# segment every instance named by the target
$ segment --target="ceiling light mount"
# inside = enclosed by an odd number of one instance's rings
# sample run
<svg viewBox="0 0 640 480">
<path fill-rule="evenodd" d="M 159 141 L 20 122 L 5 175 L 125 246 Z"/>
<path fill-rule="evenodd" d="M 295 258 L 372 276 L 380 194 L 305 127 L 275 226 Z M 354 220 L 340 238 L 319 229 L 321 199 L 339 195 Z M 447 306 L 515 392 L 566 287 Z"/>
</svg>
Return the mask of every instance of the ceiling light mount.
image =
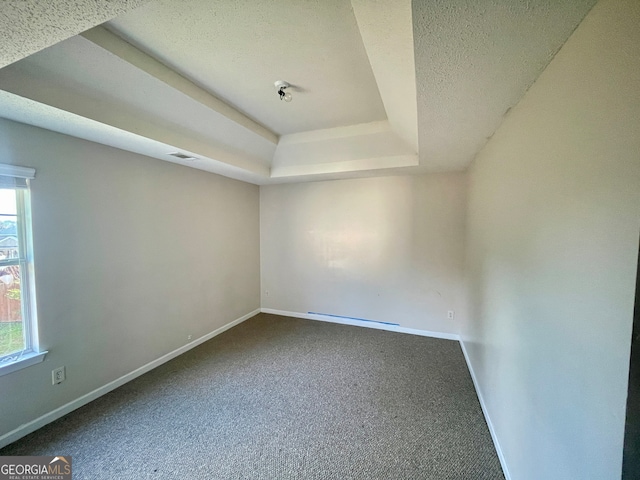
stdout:
<svg viewBox="0 0 640 480">
<path fill-rule="evenodd" d="M 281 80 L 277 80 L 274 84 L 278 94 L 280 98 L 280 100 L 284 100 L 286 102 L 291 102 L 292 98 L 292 94 L 286 91 L 289 87 L 290 89 L 290 84 L 287 82 Z"/>
</svg>

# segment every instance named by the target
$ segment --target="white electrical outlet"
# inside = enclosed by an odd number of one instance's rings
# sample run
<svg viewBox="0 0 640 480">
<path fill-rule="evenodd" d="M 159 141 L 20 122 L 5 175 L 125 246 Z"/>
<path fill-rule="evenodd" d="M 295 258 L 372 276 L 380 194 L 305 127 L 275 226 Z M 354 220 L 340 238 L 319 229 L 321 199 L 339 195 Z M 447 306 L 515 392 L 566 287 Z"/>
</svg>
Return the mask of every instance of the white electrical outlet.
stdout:
<svg viewBox="0 0 640 480">
<path fill-rule="evenodd" d="M 449 310 L 447 313 L 447 319 L 452 320 L 454 319 L 455 313 L 453 310 Z"/>
<path fill-rule="evenodd" d="M 192 335 L 188 335 L 187 338 L 187 340 L 191 340 L 192 339 Z"/>
<path fill-rule="evenodd" d="M 63 366 L 52 370 L 52 384 L 54 385 L 62 383 L 66 378 L 66 374 L 65 367 Z"/>
</svg>

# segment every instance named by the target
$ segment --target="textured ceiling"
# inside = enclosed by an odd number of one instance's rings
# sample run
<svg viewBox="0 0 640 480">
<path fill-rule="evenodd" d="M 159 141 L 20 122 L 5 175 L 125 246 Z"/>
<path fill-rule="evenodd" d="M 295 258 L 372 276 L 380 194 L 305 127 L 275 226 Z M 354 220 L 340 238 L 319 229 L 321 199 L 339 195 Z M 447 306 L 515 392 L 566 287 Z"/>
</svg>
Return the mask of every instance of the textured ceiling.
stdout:
<svg viewBox="0 0 640 480">
<path fill-rule="evenodd" d="M 413 32 L 411 0 L 351 0 L 358 25 L 381 96 L 389 121 L 397 135 L 416 152 L 418 151 L 418 134 Z"/>
<path fill-rule="evenodd" d="M 310 1 L 276 0 L 265 2 L 250 0 L 163 0 L 153 2 L 107 23 L 107 27 L 147 53 L 248 115 L 278 134 L 283 134 L 370 122 L 387 118 L 349 0 L 320 0 Z M 276 80 L 284 80 L 299 88 L 293 91 L 294 100 L 288 104 L 279 100 L 273 85 Z"/>
<path fill-rule="evenodd" d="M 166 161 L 223 175 L 232 178 L 256 184 L 264 183 L 265 173 L 255 173 L 245 168 L 240 168 L 225 162 L 208 159 L 199 159 L 195 161 L 187 161 L 168 156 L 167 152 L 176 151 L 175 145 L 160 142 L 71 113 L 0 90 L 0 99 L 1 117 L 10 120 L 77 137 Z M 10 138 L 3 138 L 3 141 L 11 142 Z M 183 152 L 190 153 L 188 150 L 182 149 Z"/>
<path fill-rule="evenodd" d="M 3 0 L 0 4 L 0 68 L 103 22 L 148 2 L 148 0 Z"/>
<path fill-rule="evenodd" d="M 106 23 L 112 34 L 100 26 L 0 69 L 0 116 L 170 161 L 168 151 L 180 150 L 199 158 L 188 165 L 260 184 L 266 183 L 465 169 L 499 125 L 507 111 L 518 102 L 596 1 L 590 0 L 287 0 L 216 0 L 156 0 Z M 22 45 L 20 31 L 4 32 L 6 57 L 16 59 L 43 45 L 55 43 L 60 36 L 46 28 L 64 3 L 70 14 L 59 22 L 63 36 L 101 21 L 98 12 L 88 16 L 88 4 L 101 5 L 100 1 L 42 2 L 42 10 L 32 6 L 39 1 L 3 2 L 0 16 L 29 22 L 23 6 L 31 6 L 33 39 Z M 272 84 L 280 78 L 297 86 L 292 103 L 280 102 Z M 105 9 L 107 19 L 115 11 L 145 2 L 102 0 L 115 10 Z"/>
<path fill-rule="evenodd" d="M 168 86 L 145 72 L 134 68 L 120 58 L 105 51 L 80 35 L 66 40 L 0 70 L 0 88 L 64 110 L 114 126 L 119 126 L 136 133 L 150 130 L 150 125 L 156 130 L 162 130 L 203 143 L 214 144 L 218 147 L 218 152 L 226 151 L 225 158 L 241 154 L 258 163 L 269 166 L 276 145 L 228 120 L 222 115 Z M 55 96 L 49 95 L 45 92 L 55 92 Z"/>
<path fill-rule="evenodd" d="M 518 102 L 597 0 L 535 0 L 519 1 L 497 0 L 435 0 L 413 2 L 413 21 L 417 88 L 420 162 L 432 170 L 464 169 L 500 125 L 505 113 Z"/>
</svg>

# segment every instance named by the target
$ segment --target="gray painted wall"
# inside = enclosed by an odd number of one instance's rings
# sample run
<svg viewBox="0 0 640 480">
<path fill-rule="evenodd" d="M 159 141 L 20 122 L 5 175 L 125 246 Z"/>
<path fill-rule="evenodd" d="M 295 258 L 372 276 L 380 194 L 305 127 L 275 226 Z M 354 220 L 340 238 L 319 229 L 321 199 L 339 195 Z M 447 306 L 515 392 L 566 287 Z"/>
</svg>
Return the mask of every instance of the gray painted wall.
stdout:
<svg viewBox="0 0 640 480">
<path fill-rule="evenodd" d="M 0 162 L 36 167 L 36 178 L 32 184 L 33 233 L 41 345 L 50 352 L 44 362 L 0 378 L 0 436 L 145 364 L 188 343 L 188 334 L 195 339 L 259 308 L 259 190 L 257 186 L 16 123 L 0 119 Z M 55 387 L 51 383 L 51 369 L 64 365 L 67 369 L 67 381 Z"/>
<path fill-rule="evenodd" d="M 461 332 L 512 480 L 620 479 L 639 228 L 640 194 L 640 3 L 636 0 L 603 0 L 598 3 L 475 160 L 470 173 L 468 228 L 469 321 Z"/>
<path fill-rule="evenodd" d="M 404 327 L 448 333 L 457 333 L 459 320 L 446 320 L 447 310 L 457 310 L 463 303 L 464 228 L 466 207 L 466 175 L 460 173 L 343 180 L 310 183 L 261 186 L 261 229 L 262 307 L 300 313 L 314 312 L 395 323 Z"/>
</svg>

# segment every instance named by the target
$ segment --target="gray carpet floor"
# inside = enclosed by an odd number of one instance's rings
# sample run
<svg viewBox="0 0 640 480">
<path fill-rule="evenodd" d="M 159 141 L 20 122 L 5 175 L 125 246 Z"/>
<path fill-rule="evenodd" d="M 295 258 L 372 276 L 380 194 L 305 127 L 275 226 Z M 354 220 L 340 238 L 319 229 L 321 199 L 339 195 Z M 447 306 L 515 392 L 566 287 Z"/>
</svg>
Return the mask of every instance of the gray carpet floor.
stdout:
<svg viewBox="0 0 640 480">
<path fill-rule="evenodd" d="M 260 314 L 1 450 L 0 455 L 72 455 L 75 479 L 413 479 L 504 479 L 499 462 L 458 342 L 264 314 Z"/>
</svg>

